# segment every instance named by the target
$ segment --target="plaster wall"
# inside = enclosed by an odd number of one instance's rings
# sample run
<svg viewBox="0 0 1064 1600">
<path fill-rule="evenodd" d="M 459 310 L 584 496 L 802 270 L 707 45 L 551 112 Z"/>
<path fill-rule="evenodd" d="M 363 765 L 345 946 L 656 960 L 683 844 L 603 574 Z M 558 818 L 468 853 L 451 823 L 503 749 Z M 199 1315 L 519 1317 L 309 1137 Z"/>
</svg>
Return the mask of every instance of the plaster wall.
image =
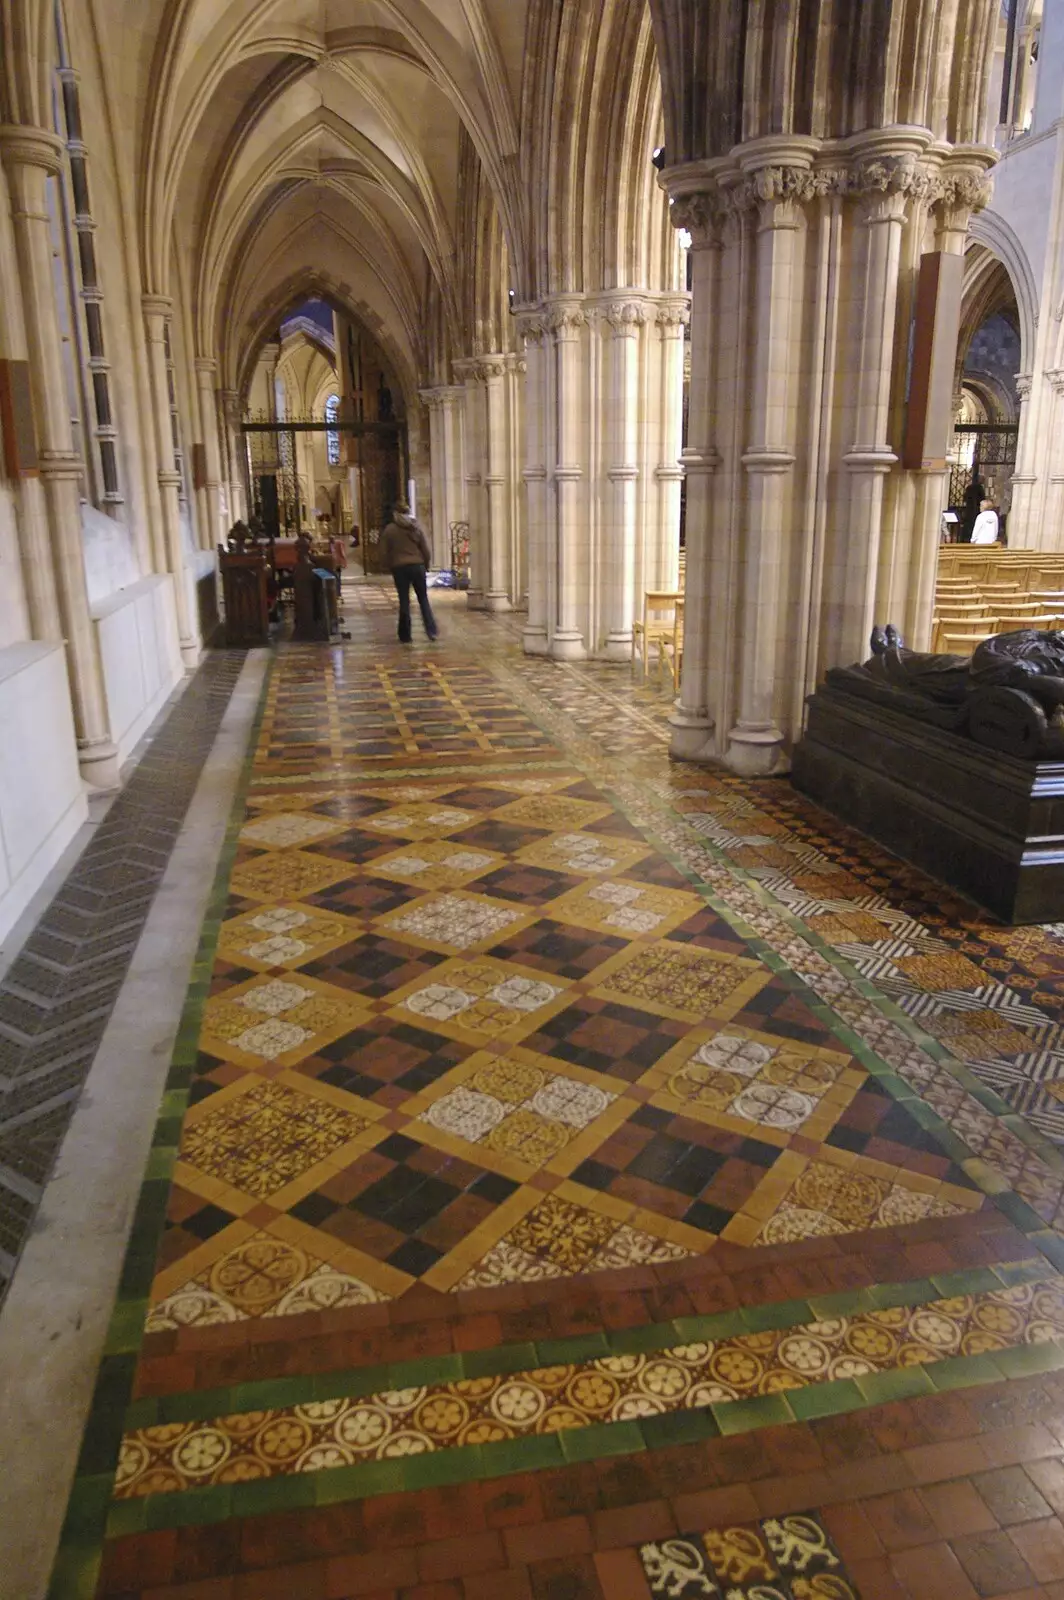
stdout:
<svg viewBox="0 0 1064 1600">
<path fill-rule="evenodd" d="M 64 648 L 59 644 L 25 642 L 0 649 L 0 750 L 18 757 L 0 761 L 0 941 L 10 930 L 88 815 L 85 791 L 79 773 Z"/>
<path fill-rule="evenodd" d="M 93 605 L 92 612 L 107 695 L 112 736 L 118 748 L 120 764 L 126 760 L 183 675 L 172 580 L 170 574 L 147 577 Z"/>
</svg>

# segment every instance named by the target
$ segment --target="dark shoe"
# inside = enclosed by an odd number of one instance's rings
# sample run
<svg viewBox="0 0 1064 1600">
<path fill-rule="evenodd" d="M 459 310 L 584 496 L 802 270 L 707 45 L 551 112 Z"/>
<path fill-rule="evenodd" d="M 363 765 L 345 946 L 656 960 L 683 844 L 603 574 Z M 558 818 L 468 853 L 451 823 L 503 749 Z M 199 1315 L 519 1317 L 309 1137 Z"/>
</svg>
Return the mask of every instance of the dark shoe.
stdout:
<svg viewBox="0 0 1064 1600">
<path fill-rule="evenodd" d="M 439 638 L 439 631 L 426 633 L 427 635 L 429 642 L 437 642 Z"/>
</svg>

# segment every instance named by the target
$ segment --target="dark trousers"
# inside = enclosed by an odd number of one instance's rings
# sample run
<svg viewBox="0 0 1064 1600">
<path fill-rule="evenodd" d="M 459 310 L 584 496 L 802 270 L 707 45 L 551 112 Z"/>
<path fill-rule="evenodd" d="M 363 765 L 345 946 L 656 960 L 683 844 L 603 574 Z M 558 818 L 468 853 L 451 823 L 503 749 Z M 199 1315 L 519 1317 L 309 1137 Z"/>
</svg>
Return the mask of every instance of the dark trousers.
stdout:
<svg viewBox="0 0 1064 1600">
<path fill-rule="evenodd" d="M 393 569 L 393 577 L 398 595 L 399 603 L 398 637 L 400 642 L 411 642 L 411 624 L 410 591 L 412 586 L 417 599 L 426 632 L 430 639 L 434 639 L 438 631 L 436 622 L 428 600 L 425 564 L 420 563 L 400 565 Z"/>
</svg>

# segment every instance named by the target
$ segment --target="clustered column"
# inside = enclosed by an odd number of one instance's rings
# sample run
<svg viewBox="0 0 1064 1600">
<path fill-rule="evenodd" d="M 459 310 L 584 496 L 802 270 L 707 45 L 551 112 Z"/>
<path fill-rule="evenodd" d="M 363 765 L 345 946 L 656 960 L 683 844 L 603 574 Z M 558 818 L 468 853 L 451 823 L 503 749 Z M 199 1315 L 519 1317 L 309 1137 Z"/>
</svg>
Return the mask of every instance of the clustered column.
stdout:
<svg viewBox="0 0 1064 1600">
<path fill-rule="evenodd" d="M 200 645 L 192 619 L 189 589 L 185 569 L 180 507 L 181 476 L 175 445 L 168 356 L 168 323 L 172 314 L 172 302 L 168 297 L 147 295 L 142 298 L 152 388 L 157 468 L 167 563 L 174 580 L 175 604 L 181 653 L 186 667 L 194 668 L 200 656 Z"/>
<path fill-rule="evenodd" d="M 865 657 L 872 622 L 900 586 L 920 606 L 942 474 L 903 472 L 892 447 L 904 417 L 907 343 L 899 317 L 899 286 L 913 283 L 922 249 L 956 250 L 972 208 L 984 199 L 983 168 L 990 155 L 971 146 L 949 154 L 922 129 L 880 129 L 839 149 L 807 138 L 753 140 L 721 160 L 691 164 L 666 175 L 674 193 L 673 220 L 693 237 L 692 357 L 688 447 L 683 458 L 688 477 L 685 648 L 682 688 L 673 716 L 673 753 L 688 759 L 721 760 L 745 775 L 782 771 L 801 723 L 804 696 L 825 668 Z M 884 545 L 885 483 L 890 479 L 894 517 L 903 478 L 912 538 Z M 906 575 L 891 570 L 894 556 L 906 562 Z"/>
<path fill-rule="evenodd" d="M 54 292 L 47 182 L 62 171 L 63 142 L 46 130 L 22 126 L 0 126 L 0 152 L 9 182 L 39 454 L 43 519 L 31 508 L 26 530 L 30 547 L 28 594 L 32 626 L 38 639 L 65 639 L 81 772 L 95 787 L 112 788 L 118 781 L 117 753 L 110 734 L 106 697 L 86 591 L 79 489 L 85 466 L 74 449 L 63 370 L 60 333 Z"/>
</svg>

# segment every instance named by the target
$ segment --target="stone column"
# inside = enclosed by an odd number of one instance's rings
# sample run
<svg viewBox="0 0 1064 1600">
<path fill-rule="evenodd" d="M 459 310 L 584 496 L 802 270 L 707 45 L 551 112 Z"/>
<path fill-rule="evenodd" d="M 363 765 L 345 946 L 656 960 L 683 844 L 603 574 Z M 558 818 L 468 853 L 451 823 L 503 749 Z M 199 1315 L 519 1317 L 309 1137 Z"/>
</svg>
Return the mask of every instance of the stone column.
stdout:
<svg viewBox="0 0 1064 1600">
<path fill-rule="evenodd" d="M 1045 536 L 1042 548 L 1059 550 L 1064 548 L 1064 368 L 1046 370 L 1044 374 L 1051 391 L 1043 400 L 1043 408 L 1048 414 L 1044 437 L 1050 442 L 1047 468 L 1048 483 L 1043 524 Z"/>
<path fill-rule="evenodd" d="M 244 436 L 240 430 L 242 411 L 240 392 L 233 390 L 221 390 L 220 394 L 226 451 L 226 464 L 229 487 L 229 515 L 233 522 L 246 519 L 248 510 L 245 478 L 246 460 L 244 453 Z"/>
<path fill-rule="evenodd" d="M 450 550 L 446 528 L 446 479 L 445 450 L 443 441 L 441 391 L 437 389 L 423 389 L 418 392 L 428 412 L 432 518 L 430 534 L 433 552 L 433 566 L 438 568 L 450 565 L 445 553 Z"/>
<path fill-rule="evenodd" d="M 688 229 L 692 236 L 691 371 L 687 444 L 681 458 L 687 481 L 684 659 L 680 693 L 670 718 L 672 754 L 679 759 L 706 760 L 713 754 L 714 721 L 709 712 L 709 652 L 710 546 L 712 523 L 711 487 L 720 459 L 715 441 L 714 394 L 722 216 L 714 196 L 695 194 L 676 201 L 673 207 L 673 224 Z"/>
<path fill-rule="evenodd" d="M 638 454 L 640 338 L 647 319 L 642 303 L 624 299 L 606 302 L 603 313 L 609 330 L 609 396 L 605 413 L 606 435 L 602 445 L 609 488 L 603 570 L 588 576 L 604 588 L 606 629 L 604 652 L 607 659 L 628 662 L 631 656 L 637 558 L 639 461 Z"/>
<path fill-rule="evenodd" d="M 1030 535 L 1035 527 L 1034 505 L 1039 477 L 1035 467 L 1036 461 L 1032 425 L 1032 398 L 1033 380 L 1030 372 L 1015 376 L 1015 388 L 1019 404 L 1016 466 L 1010 482 L 1009 527 L 1009 542 L 1015 548 L 1030 546 L 1041 549 L 1047 547 L 1046 534 L 1052 536 L 1056 525 L 1043 519 L 1042 526 L 1036 529 L 1033 542 Z"/>
<path fill-rule="evenodd" d="M 222 470 L 219 443 L 219 431 L 215 395 L 216 360 L 208 357 L 197 357 L 195 363 L 206 464 L 206 492 L 208 541 L 206 547 L 213 550 L 226 534 L 221 511 Z"/>
<path fill-rule="evenodd" d="M 528 613 L 522 637 L 524 653 L 545 656 L 549 651 L 549 628 L 550 588 L 548 576 L 548 492 L 546 419 L 547 413 L 548 350 L 545 344 L 546 329 L 543 319 L 534 313 L 526 311 L 519 314 L 519 331 L 524 341 L 526 366 L 525 389 L 525 464 L 522 475 L 525 489 Z"/>
<path fill-rule="evenodd" d="M 904 637 L 916 649 L 930 649 L 941 536 L 941 519 L 948 491 L 948 467 L 944 465 L 915 473 L 915 500 L 911 520 L 911 545 L 904 575 L 908 588 L 902 612 L 877 610 L 880 615 L 903 616 Z M 972 169 L 965 164 L 962 149 L 932 180 L 915 177 L 908 185 L 916 215 L 917 233 L 925 206 L 930 203 L 935 222 L 934 247 L 943 254 L 963 257 L 968 240 L 968 229 L 973 209 L 986 203 L 989 190 L 981 168 Z M 959 336 L 960 304 L 958 297 L 952 330 L 939 323 L 935 335 L 956 345 Z M 918 254 L 911 265 L 914 281 L 919 269 Z M 880 595 L 883 587 L 882 569 L 887 563 L 881 558 Z"/>
<path fill-rule="evenodd" d="M 464 496 L 469 534 L 470 586 L 467 592 L 467 606 L 471 609 L 484 609 L 484 597 L 488 585 L 487 570 L 488 558 L 486 525 L 487 517 L 484 477 L 486 470 L 486 430 L 484 414 L 484 390 L 477 377 L 478 361 L 474 358 L 464 358 L 453 363 L 454 374 L 463 384 Z"/>
<path fill-rule="evenodd" d="M 41 480 L 36 476 L 23 476 L 12 486 L 17 496 L 18 518 L 18 544 L 30 637 L 43 641 L 58 641 L 63 635 L 56 588 L 47 512 Z M 22 361 L 28 360 L 22 298 L 15 290 L 18 279 L 15 232 L 9 215 L 15 208 L 14 196 L 8 201 L 9 188 L 0 148 L 0 257 L 11 292 L 0 298 L 0 348 L 5 358 Z"/>
<path fill-rule="evenodd" d="M 528 610 L 528 574 L 523 471 L 525 459 L 525 429 L 524 404 L 527 363 L 524 354 L 510 352 L 505 355 L 506 377 L 506 438 L 505 442 L 507 518 L 509 535 L 510 602 L 515 609 Z"/>
<path fill-rule="evenodd" d="M 181 655 L 186 668 L 191 670 L 199 662 L 200 644 L 192 618 L 188 583 L 186 577 L 180 513 L 179 493 L 181 477 L 176 465 L 173 424 L 167 368 L 166 331 L 172 312 L 172 302 L 168 297 L 145 295 L 142 300 L 152 391 L 154 433 L 159 487 L 168 570 L 172 573 Z"/>
<path fill-rule="evenodd" d="M 550 640 L 550 654 L 559 659 L 583 659 L 588 650 L 580 620 L 581 602 L 589 579 L 582 556 L 586 541 L 581 512 L 581 490 L 585 475 L 582 459 L 587 420 L 582 408 L 580 374 L 581 342 L 587 319 L 581 305 L 562 299 L 551 304 L 548 317 L 554 356 L 554 418 L 556 433 L 553 471 L 556 533 L 553 613 Z"/>
<path fill-rule="evenodd" d="M 79 490 L 85 464 L 74 451 L 57 312 L 47 192 L 47 179 L 62 172 L 63 143 L 47 130 L 19 126 L 0 126 L 0 155 L 8 177 L 38 444 L 40 481 L 51 561 L 43 560 L 41 574 L 33 575 L 28 595 L 33 626 L 41 638 L 65 638 L 80 769 L 86 782 L 104 790 L 117 786 L 119 775 L 117 752 L 111 737 L 104 681 L 86 592 Z M 35 557 L 43 557 L 40 519 L 30 516 L 27 530 Z"/>
<path fill-rule="evenodd" d="M 685 297 L 658 304 L 655 318 L 659 345 L 659 378 L 657 459 L 653 469 L 654 505 L 647 534 L 642 588 L 674 590 L 678 580 L 681 489 L 684 473 L 680 460 L 682 448 L 685 331 L 690 319 L 689 305 Z"/>
<path fill-rule="evenodd" d="M 864 660 L 873 621 L 883 515 L 884 478 L 897 461 L 889 439 L 890 396 L 901 245 L 913 172 L 911 162 L 892 153 L 857 166 L 851 183 L 857 193 L 860 260 L 856 339 L 852 350 L 853 391 L 851 444 L 842 459 L 848 474 L 846 524 L 836 548 L 836 568 L 828 574 L 829 597 L 825 610 L 826 657 L 830 662 Z"/>
<path fill-rule="evenodd" d="M 486 492 L 486 547 L 484 609 L 494 612 L 511 611 L 511 534 L 509 517 L 507 399 L 505 389 L 506 369 L 505 356 L 493 354 L 479 359 L 476 375 L 484 387 L 485 463 L 483 481 Z"/>
<path fill-rule="evenodd" d="M 795 461 L 794 418 L 791 408 L 794 302 L 799 279 L 799 236 L 805 221 L 799 202 L 786 194 L 779 169 L 756 170 L 751 187 L 757 206 L 755 345 L 753 350 L 749 444 L 741 459 L 747 478 L 747 517 L 744 549 L 737 721 L 729 733 L 726 761 L 735 771 L 748 776 L 765 776 L 778 769 L 784 756 L 784 735 L 779 723 L 777 657 L 782 616 L 784 534 L 794 487 L 791 472 Z"/>
</svg>

